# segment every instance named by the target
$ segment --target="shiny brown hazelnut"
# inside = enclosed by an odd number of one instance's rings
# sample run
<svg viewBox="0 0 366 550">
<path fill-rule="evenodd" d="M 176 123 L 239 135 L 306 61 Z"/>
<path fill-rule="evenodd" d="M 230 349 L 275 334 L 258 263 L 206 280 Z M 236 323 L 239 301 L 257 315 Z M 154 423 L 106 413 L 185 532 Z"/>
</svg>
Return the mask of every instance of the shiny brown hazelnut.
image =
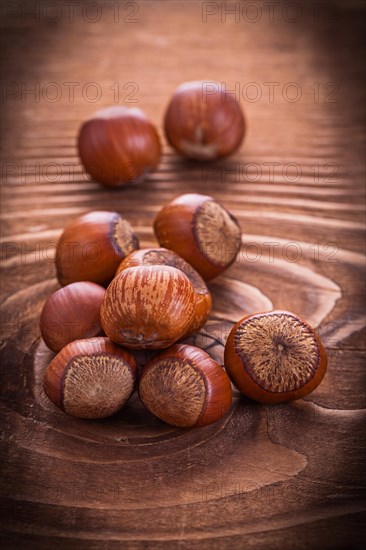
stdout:
<svg viewBox="0 0 366 550">
<path fill-rule="evenodd" d="M 133 391 L 137 376 L 137 368 L 135 360 L 131 353 L 115 345 L 106 338 L 99 337 L 86 340 L 78 340 L 69 344 L 60 351 L 46 369 L 44 380 L 44 390 L 52 402 L 65 412 L 75 417 L 93 419 L 108 417 L 115 413 L 126 403 Z"/>
<path fill-rule="evenodd" d="M 82 125 L 78 139 L 78 150 L 83 165 L 87 173 L 97 181 L 108 187 L 117 187 L 133 181 L 142 180 L 149 173 L 157 168 L 160 159 L 161 149 L 159 137 L 155 127 L 140 109 L 115 106 L 100 110 L 89 120 Z"/>
<path fill-rule="evenodd" d="M 142 372 L 139 384 L 139 394 L 142 402 L 150 412 L 165 422 L 174 426 L 187 427 L 204 426 L 215 422 L 224 416 L 229 411 L 232 400 L 232 391 L 230 381 L 223 368 L 210 357 L 205 351 L 193 346 L 177 344 L 155 355 L 144 368 Z"/>
<path fill-rule="evenodd" d="M 159 265 L 131 267 L 120 272 L 113 280 L 107 289 L 101 309 L 102 326 L 107 336 L 116 343 L 130 348 L 143 349 L 158 349 L 167 347 L 185 335 L 191 323 L 195 308 L 195 292 L 187 276 L 181 271 L 172 267 Z"/>
<path fill-rule="evenodd" d="M 100 335 L 102 331 L 100 316 L 100 310 L 106 289 L 92 282 L 76 282 L 54 291 L 44 304 L 40 319 L 40 327 L 42 336 L 47 346 L 54 351 L 57 352 L 69 343 L 75 340 L 94 337 Z"/>
<path fill-rule="evenodd" d="M 327 358 L 326 353 L 318 337 L 310 325 L 291 312 L 274 310 L 269 312 L 248 315 L 236 323 L 232 329 L 225 346 L 225 367 L 234 384 L 244 394 L 254 400 L 268 404 L 276 403 L 298 399 L 307 395 L 319 385 L 325 374 L 327 366 Z"/>
<path fill-rule="evenodd" d="M 185 337 L 199 330 L 206 322 L 211 311 L 212 305 L 212 301 L 211 294 L 202 278 L 195 269 L 176 253 L 174 251 L 163 248 L 147 248 L 132 252 L 128 257 L 123 260 L 117 270 L 117 274 L 127 268 L 144 265 L 161 265 L 170 266 L 178 269 L 185 273 L 190 281 L 195 292 L 195 309 L 191 324 Z"/>
<path fill-rule="evenodd" d="M 198 194 L 185 194 L 178 197 L 163 207 L 156 217 L 154 223 L 154 229 L 157 240 L 161 246 L 174 251 L 196 269 L 205 280 L 209 280 L 225 271 L 235 260 L 241 244 L 241 231 L 239 223 L 234 216 L 212 197 Z"/>
<path fill-rule="evenodd" d="M 224 90 L 219 84 L 201 81 L 185 82 L 177 88 L 167 108 L 164 124 L 166 137 L 171 146 L 178 152 L 190 158 L 200 160 L 210 160 L 232 154 L 240 145 L 245 135 L 245 120 L 240 105 L 232 95 Z"/>
<path fill-rule="evenodd" d="M 111 281 L 120 262 L 130 253 L 139 247 L 139 241 L 129 222 L 116 212 L 102 211 L 93 211 L 79 217 L 66 227 L 59 240 L 56 252 L 56 265 L 58 281 L 63 286 L 76 281 L 91 281 L 105 286 Z"/>
</svg>

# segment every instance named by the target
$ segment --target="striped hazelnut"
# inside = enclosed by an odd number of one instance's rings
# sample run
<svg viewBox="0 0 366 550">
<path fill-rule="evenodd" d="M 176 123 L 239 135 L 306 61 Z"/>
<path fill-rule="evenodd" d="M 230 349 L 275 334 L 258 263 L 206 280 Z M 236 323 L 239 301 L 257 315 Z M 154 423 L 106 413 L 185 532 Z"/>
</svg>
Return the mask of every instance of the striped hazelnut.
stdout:
<svg viewBox="0 0 366 550">
<path fill-rule="evenodd" d="M 168 347 L 186 334 L 191 324 L 195 309 L 195 293 L 191 283 L 186 275 L 181 271 L 172 267 L 160 265 L 129 267 L 120 272 L 113 280 L 107 289 L 101 309 L 102 326 L 107 336 L 116 343 L 130 348 L 143 349 L 158 349 Z"/>
<path fill-rule="evenodd" d="M 173 251 L 163 248 L 147 248 L 132 252 L 127 258 L 122 261 L 117 271 L 117 274 L 129 267 L 152 265 L 163 265 L 176 268 L 185 273 L 192 285 L 195 293 L 195 309 L 191 324 L 186 335 L 187 336 L 199 330 L 206 322 L 211 311 L 212 305 L 212 300 L 211 295 L 203 279 L 191 265 Z"/>
</svg>

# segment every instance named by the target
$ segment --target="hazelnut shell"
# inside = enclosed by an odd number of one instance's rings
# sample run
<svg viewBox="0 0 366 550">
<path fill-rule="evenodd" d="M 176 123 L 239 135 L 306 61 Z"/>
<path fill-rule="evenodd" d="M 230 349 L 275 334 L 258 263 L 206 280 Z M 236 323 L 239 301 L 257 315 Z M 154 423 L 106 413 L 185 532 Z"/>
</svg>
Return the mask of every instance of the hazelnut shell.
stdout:
<svg viewBox="0 0 366 550">
<path fill-rule="evenodd" d="M 141 349 L 159 349 L 167 347 L 185 335 L 192 321 L 195 305 L 195 292 L 187 276 L 181 271 L 175 268 L 167 266 L 139 266 L 125 269 L 116 276 L 107 289 L 101 309 L 101 317 L 103 329 L 109 338 L 116 343 L 130 348 Z"/>
<path fill-rule="evenodd" d="M 157 240 L 161 246 L 172 250 L 187 261 L 207 281 L 217 276 L 227 269 L 235 260 L 241 244 L 241 231 L 239 223 L 235 217 L 210 196 L 195 194 L 185 194 L 176 198 L 163 207 L 156 217 L 154 223 L 154 229 Z"/>
<path fill-rule="evenodd" d="M 65 228 L 58 242 L 56 252 L 56 265 L 58 281 L 63 286 L 76 281 L 90 281 L 105 286 L 111 281 L 120 262 L 131 252 L 139 247 L 139 241 L 130 224 L 118 212 L 100 211 L 92 211 L 77 218 Z"/>
<path fill-rule="evenodd" d="M 100 316 L 100 310 L 105 292 L 104 288 L 94 283 L 82 281 L 73 283 L 57 290 L 48 298 L 43 307 L 40 319 L 40 327 L 42 336 L 47 346 L 54 351 L 57 352 L 69 343 L 75 340 L 94 337 L 100 335 L 102 331 Z"/>
<path fill-rule="evenodd" d="M 324 348 L 320 340 L 315 332 L 310 325 L 291 312 L 279 310 L 268 312 L 248 315 L 236 323 L 233 327 L 226 342 L 224 359 L 226 371 L 237 388 L 245 395 L 256 401 L 267 404 L 271 404 L 299 399 L 311 393 L 321 382 L 325 374 L 327 366 L 327 356 Z M 237 346 L 236 339 L 238 331 L 247 320 L 258 320 L 266 316 L 284 316 L 292 318 L 297 325 L 303 326 L 313 344 L 312 350 L 316 346 L 317 363 L 315 371 L 300 387 L 286 391 L 270 391 L 266 388 L 260 385 L 248 372 L 248 367 L 244 358 Z M 275 339 L 279 337 L 275 333 L 262 330 L 262 334 L 266 335 L 268 334 Z M 261 342 L 254 340 L 253 335 L 251 338 L 253 346 L 259 346 Z M 268 370 L 268 381 L 273 374 Z M 277 346 L 281 340 L 275 342 Z M 306 353 L 305 347 L 303 353 Z"/>
<path fill-rule="evenodd" d="M 126 350 L 114 344 L 106 338 L 99 337 L 86 340 L 77 340 L 67 345 L 59 352 L 46 369 L 44 380 L 44 389 L 50 400 L 62 410 L 73 416 L 91 419 L 103 418 L 111 415 L 118 411 L 126 402 L 133 391 L 137 377 L 137 367 L 134 357 Z"/>
<path fill-rule="evenodd" d="M 170 145 L 179 153 L 195 160 L 211 160 L 232 154 L 239 147 L 243 140 L 246 128 L 245 120 L 241 107 L 232 94 L 228 93 L 218 83 L 209 83 L 202 81 L 185 82 L 178 87 L 168 105 L 164 120 L 164 128 L 166 137 Z M 211 90 L 207 89 L 207 84 L 211 84 Z"/>
<path fill-rule="evenodd" d="M 195 292 L 195 310 L 191 324 L 186 335 L 187 336 L 199 330 L 206 322 L 211 311 L 212 305 L 212 300 L 211 295 L 204 281 L 197 271 L 181 257 L 173 251 L 165 248 L 147 248 L 134 251 L 126 258 L 122 262 L 117 270 L 116 275 L 128 267 L 134 267 L 144 265 L 165 265 L 177 268 L 187 275 L 192 285 Z"/>
<path fill-rule="evenodd" d="M 86 171 L 95 180 L 108 187 L 122 186 L 130 182 L 144 179 L 146 175 L 157 168 L 161 154 L 161 147 L 159 137 L 155 127 L 140 109 L 115 106 L 98 111 L 91 119 L 83 123 L 79 133 L 78 142 L 79 155 Z"/>
<path fill-rule="evenodd" d="M 155 355 L 147 364 L 143 370 L 139 384 L 139 394 L 142 401 L 153 414 L 162 420 L 172 425 L 180 427 L 189 427 L 204 426 L 215 422 L 224 416 L 229 411 L 232 400 L 232 391 L 230 381 L 224 369 L 217 363 L 203 350 L 193 346 L 181 344 L 176 344 L 168 349 Z"/>
</svg>

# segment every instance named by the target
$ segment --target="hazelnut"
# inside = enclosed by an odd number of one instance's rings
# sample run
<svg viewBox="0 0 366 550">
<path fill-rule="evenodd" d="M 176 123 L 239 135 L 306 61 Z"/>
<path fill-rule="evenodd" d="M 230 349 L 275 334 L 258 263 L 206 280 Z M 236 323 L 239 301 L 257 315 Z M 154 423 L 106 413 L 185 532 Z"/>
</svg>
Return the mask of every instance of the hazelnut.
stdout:
<svg viewBox="0 0 366 550">
<path fill-rule="evenodd" d="M 298 399 L 310 393 L 319 385 L 325 374 L 327 365 L 327 358 L 326 353 L 317 335 L 309 325 L 294 314 L 288 311 L 276 311 L 254 314 L 245 317 L 235 324 L 230 333 L 225 348 L 225 367 L 233 382 L 242 393 L 258 402 L 270 404 Z"/>
<path fill-rule="evenodd" d="M 163 207 L 156 217 L 154 224 L 155 234 L 159 243 L 163 247 L 173 250 L 193 266 L 204 279 L 208 280 L 220 274 L 234 262 L 241 244 L 241 230 L 237 219 L 212 197 L 198 194 L 185 194 L 178 197 Z"/>
<path fill-rule="evenodd" d="M 167 139 L 171 146 L 178 152 L 190 158 L 200 160 L 210 160 L 232 154 L 240 145 L 245 135 L 245 123 L 244 116 L 239 104 L 231 94 L 222 89 L 219 84 L 200 81 L 184 83 L 177 88 L 169 104 L 165 115 L 164 126 Z M 214 87 L 217 91 L 212 91 L 208 86 Z"/>
<path fill-rule="evenodd" d="M 56 252 L 56 266 L 58 280 L 62 286 L 78 281 L 90 281 L 106 286 L 111 281 L 120 262 L 130 253 L 139 247 L 139 241 L 130 224 L 118 212 L 100 211 L 93 211 L 79 217 L 66 227 L 59 240 Z"/>
<path fill-rule="evenodd" d="M 115 413 L 127 402 L 133 391 L 137 375 L 137 369 L 135 360 L 131 353 L 115 345 L 106 338 L 99 337 L 86 340 L 78 340 L 69 344 L 59 352 L 46 369 L 44 380 L 44 390 L 53 403 L 65 412 L 75 417 L 93 419 L 108 417 Z"/>
<path fill-rule="evenodd" d="M 150 172 L 156 169 L 160 159 L 161 149 L 158 133 L 153 125 L 140 109 L 117 106 L 103 109 L 95 113 L 93 117 L 82 125 L 78 139 L 78 147 L 81 160 L 87 173 L 97 181 L 108 187 L 120 186 L 130 182 L 143 179 Z"/>
<path fill-rule="evenodd" d="M 107 336 L 116 343 L 131 348 L 142 349 L 147 348 L 158 349 L 167 347 L 185 335 L 192 321 L 195 307 L 195 292 L 187 276 L 181 271 L 175 268 L 167 266 L 140 266 L 125 269 L 116 276 L 107 289 L 101 309 L 102 326 Z"/>
<path fill-rule="evenodd" d="M 183 427 L 204 426 L 212 423 L 223 417 L 229 410 L 232 400 L 232 391 L 229 379 L 222 367 L 217 363 L 205 352 L 197 347 L 181 344 L 177 344 L 153 357 L 144 368 L 139 383 L 139 394 L 142 402 L 150 412 L 165 422 L 174 426 Z"/>
<path fill-rule="evenodd" d="M 170 266 L 178 269 L 185 273 L 190 281 L 195 292 L 195 309 L 191 324 L 186 335 L 187 336 L 199 330 L 206 323 L 212 307 L 212 302 L 211 295 L 204 281 L 197 271 L 174 251 L 163 248 L 147 248 L 135 251 L 122 261 L 117 271 L 117 274 L 129 267 L 145 265 L 161 265 Z"/>
<path fill-rule="evenodd" d="M 52 293 L 45 303 L 42 310 L 40 321 L 40 327 L 42 336 L 47 346 L 54 351 L 57 352 L 69 343 L 75 340 L 97 336 L 101 334 L 102 330 L 100 315 L 100 310 L 105 292 L 104 288 L 94 283 L 85 281 L 72 283 Z"/>
</svg>

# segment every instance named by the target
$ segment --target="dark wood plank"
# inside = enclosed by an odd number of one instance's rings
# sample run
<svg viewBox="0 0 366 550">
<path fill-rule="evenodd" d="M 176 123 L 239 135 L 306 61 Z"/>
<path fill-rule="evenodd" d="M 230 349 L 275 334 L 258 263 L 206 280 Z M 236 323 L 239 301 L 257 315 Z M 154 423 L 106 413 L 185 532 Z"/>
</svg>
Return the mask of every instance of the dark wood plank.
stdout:
<svg viewBox="0 0 366 550">
<path fill-rule="evenodd" d="M 364 125 L 363 1 L 276 3 L 271 21 L 268 4 L 259 2 L 258 21 L 246 2 L 150 1 L 119 3 L 119 21 L 109 2 L 99 2 L 101 13 L 98 23 L 89 22 L 82 3 L 76 5 L 73 22 L 64 4 L 59 19 L 52 23 L 52 6 L 38 16 L 26 15 L 24 2 L 9 4 L 3 10 L 2 187 L 1 267 L 2 271 L 2 419 L 3 505 L 1 519 L 4 545 L 8 548 L 169 549 L 307 549 L 362 548 L 365 543 L 364 439 L 365 403 L 365 364 Z M 245 236 L 238 260 L 229 271 L 210 284 L 214 302 L 213 316 L 194 341 L 222 362 L 224 341 L 233 322 L 246 313 L 278 307 L 293 310 L 314 324 L 326 344 L 330 361 L 328 373 L 316 392 L 299 402 L 271 407 L 255 404 L 236 394 L 230 415 L 214 425 L 197 430 L 178 430 L 159 422 L 144 409 L 135 394 L 124 410 L 111 419 L 88 422 L 69 418 L 54 408 L 42 391 L 42 374 L 52 355 L 40 340 L 38 321 L 43 302 L 55 287 L 54 248 L 63 226 L 77 215 L 95 208 L 117 209 L 131 220 L 145 247 L 156 243 L 151 226 L 154 215 L 172 196 L 191 191 L 210 194 L 224 202 L 239 218 Z M 96 109 L 113 103 L 117 81 L 120 103 L 129 105 L 125 83 L 134 82 L 138 104 L 157 125 L 165 147 L 160 169 L 141 184 L 110 192 L 87 179 L 76 156 L 76 135 L 81 122 Z M 208 166 L 180 159 L 163 141 L 162 118 L 169 97 L 181 81 L 207 78 L 224 83 L 230 89 L 238 88 L 249 124 L 245 145 L 231 158 Z M 92 81 L 103 91 L 98 102 L 87 101 L 81 90 Z M 62 91 L 59 101 L 51 102 L 51 81 Z M 289 83 L 294 83 L 302 98 L 293 103 Z M 67 82 L 76 81 L 74 100 L 69 99 Z M 136 9 L 136 24 L 124 21 Z M 250 101 L 255 89 L 263 94 L 258 101 Z M 273 102 L 270 97 L 268 82 L 275 82 Z M 224 10 L 239 9 L 238 20 Z M 205 10 L 218 11 L 203 21 Z"/>
</svg>

